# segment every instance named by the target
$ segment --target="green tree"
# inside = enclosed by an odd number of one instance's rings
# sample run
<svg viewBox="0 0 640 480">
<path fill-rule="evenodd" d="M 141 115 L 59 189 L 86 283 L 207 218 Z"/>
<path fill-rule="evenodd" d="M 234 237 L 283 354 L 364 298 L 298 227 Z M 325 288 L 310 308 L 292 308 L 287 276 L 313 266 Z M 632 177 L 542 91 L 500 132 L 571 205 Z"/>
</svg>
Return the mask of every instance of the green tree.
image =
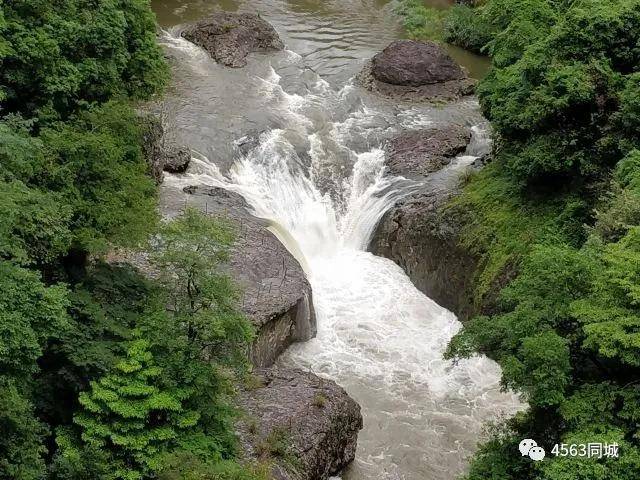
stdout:
<svg viewBox="0 0 640 480">
<path fill-rule="evenodd" d="M 155 20 L 146 0 L 98 0 L 94 2 L 79 0 L 64 0 L 53 2 L 46 0 L 21 0 L 20 2 L 1 2 L 0 32 L 3 42 L 0 46 L 0 89 L 3 93 L 0 109 L 11 112 L 20 112 L 29 117 L 35 115 L 44 120 L 62 118 L 92 102 L 104 102 L 116 97 L 147 98 L 161 87 L 167 79 L 167 68 L 155 39 Z"/>
<path fill-rule="evenodd" d="M 142 478 L 157 468 L 160 457 L 173 441 L 180 436 L 181 431 L 194 427 L 200 418 L 197 412 L 185 408 L 183 403 L 190 393 L 188 389 L 171 389 L 159 388 L 158 379 L 162 371 L 155 363 L 147 341 L 138 338 L 129 344 L 126 357 L 116 365 L 114 371 L 92 383 L 90 391 L 81 393 L 79 399 L 83 409 L 74 419 L 82 429 L 81 439 L 90 446 L 107 449 L 117 461 L 116 476 L 125 480 Z"/>
<path fill-rule="evenodd" d="M 9 378 L 4 375 L 0 375 L 0 432 L 0 478 L 10 480 L 37 480 L 41 479 L 45 471 L 44 455 L 46 450 L 43 442 L 46 431 L 46 427 L 34 417 L 33 407 L 24 394 L 17 386 L 20 381 Z"/>
<path fill-rule="evenodd" d="M 201 354 L 205 354 L 220 362 L 240 360 L 245 356 L 247 342 L 252 339 L 252 327 L 238 308 L 239 293 L 237 287 L 227 273 L 222 270 L 222 263 L 228 259 L 230 248 L 235 238 L 233 229 L 229 223 L 221 218 L 212 219 L 190 207 L 183 215 L 161 227 L 153 251 L 152 259 L 160 271 L 159 281 L 168 295 L 169 308 L 179 324 L 184 325 L 183 330 L 189 344 L 197 348 Z"/>
<path fill-rule="evenodd" d="M 36 361 L 41 355 L 48 341 L 59 336 L 69 326 L 66 308 L 68 304 L 67 289 L 62 285 L 47 286 L 43 284 L 39 274 L 6 261 L 0 260 L 0 284 L 3 294 L 0 300 L 0 370 L 3 375 L 12 376 L 24 380 L 37 371 Z"/>
<path fill-rule="evenodd" d="M 194 392 L 188 403 L 200 413 L 203 436 L 187 439 L 184 444 L 187 451 L 213 454 L 220 459 L 233 457 L 236 445 L 232 422 L 236 412 L 230 401 L 233 392 L 235 375 L 246 372 L 248 346 L 253 337 L 253 327 L 238 307 L 239 290 L 223 268 L 234 239 L 234 231 L 228 222 L 220 218 L 211 218 L 194 209 L 187 209 L 183 215 L 163 225 L 152 246 L 151 258 L 159 272 L 158 280 L 162 296 L 169 311 L 146 317 L 145 333 L 155 346 L 165 372 L 164 380 L 169 388 L 188 384 Z"/>
</svg>

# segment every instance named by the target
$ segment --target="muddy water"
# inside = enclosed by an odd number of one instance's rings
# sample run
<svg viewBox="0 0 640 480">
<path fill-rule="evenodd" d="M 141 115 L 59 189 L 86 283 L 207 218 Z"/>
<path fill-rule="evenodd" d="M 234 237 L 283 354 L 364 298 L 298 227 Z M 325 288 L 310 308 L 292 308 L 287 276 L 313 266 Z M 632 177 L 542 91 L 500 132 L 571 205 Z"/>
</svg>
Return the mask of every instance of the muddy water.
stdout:
<svg viewBox="0 0 640 480">
<path fill-rule="evenodd" d="M 473 127 L 477 137 L 474 147 L 442 173 L 427 179 L 422 187 L 440 188 L 487 147 L 477 103 L 470 98 L 447 106 L 397 105 L 363 91 L 351 80 L 369 58 L 403 33 L 389 3 L 377 0 L 180 2 L 161 0 L 152 2 L 165 31 L 161 40 L 174 68 L 174 84 L 163 107 L 177 137 L 197 152 L 187 174 L 167 177 L 162 190 L 163 199 L 176 197 L 185 185 L 202 184 L 221 186 L 242 194 L 256 215 L 268 219 L 289 250 L 298 253 L 312 285 L 318 320 L 318 337 L 289 349 L 279 362 L 311 370 L 338 382 L 362 405 L 364 421 L 355 462 L 341 477 L 346 480 L 448 480 L 463 472 L 487 421 L 512 413 L 522 407 L 515 396 L 499 391 L 499 366 L 482 356 L 452 364 L 441 357 L 450 338 L 461 326 L 455 316 L 418 292 L 397 264 L 366 252 L 367 242 L 378 220 L 397 200 L 417 186 L 414 181 L 386 176 L 381 142 L 403 130 L 454 123 Z M 238 11 L 259 11 L 278 31 L 286 47 L 285 51 L 251 55 L 245 69 L 231 69 L 215 64 L 205 52 L 179 37 L 177 25 L 199 19 L 216 8 Z M 257 139 L 252 150 L 241 154 L 237 143 L 247 136 Z"/>
<path fill-rule="evenodd" d="M 286 40 L 288 48 L 303 56 L 307 65 L 325 77 L 352 71 L 353 60 L 360 60 L 363 56 L 370 57 L 392 40 L 406 37 L 397 17 L 391 14 L 395 3 L 387 0 L 350 0 L 346 1 L 334 0 L 252 1 L 230 0 L 215 1 L 207 0 L 184 1 L 180 0 L 152 0 L 153 7 L 161 26 L 167 27 L 200 19 L 216 9 L 232 11 L 257 11 L 267 18 Z M 479 56 L 454 46 L 447 46 L 448 50 L 455 60 L 465 67 L 473 78 L 482 78 L 488 69 L 489 62 L 486 57 Z M 455 0 L 426 0 L 424 4 L 439 9 L 448 8 Z"/>
</svg>

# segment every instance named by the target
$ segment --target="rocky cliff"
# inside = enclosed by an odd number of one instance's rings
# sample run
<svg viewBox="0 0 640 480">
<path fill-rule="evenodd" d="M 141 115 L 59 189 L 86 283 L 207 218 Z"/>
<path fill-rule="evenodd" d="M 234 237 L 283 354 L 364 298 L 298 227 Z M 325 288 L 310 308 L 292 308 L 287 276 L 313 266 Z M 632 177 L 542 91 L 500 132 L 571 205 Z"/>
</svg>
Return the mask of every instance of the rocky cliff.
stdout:
<svg viewBox="0 0 640 480">
<path fill-rule="evenodd" d="M 461 219 L 451 210 L 446 208 L 449 201 L 459 190 L 460 172 L 454 172 L 448 175 L 441 175 L 435 185 L 425 182 L 424 187 L 415 194 L 399 202 L 383 217 L 374 234 L 370 244 L 370 250 L 377 255 L 392 259 L 403 268 L 416 287 L 436 302 L 465 319 L 473 313 L 473 281 L 477 260 L 460 246 Z M 386 145 L 387 161 L 391 173 L 417 178 L 426 178 L 450 164 L 455 157 L 464 153 L 471 136 L 467 128 L 458 125 L 403 132 Z"/>
</svg>

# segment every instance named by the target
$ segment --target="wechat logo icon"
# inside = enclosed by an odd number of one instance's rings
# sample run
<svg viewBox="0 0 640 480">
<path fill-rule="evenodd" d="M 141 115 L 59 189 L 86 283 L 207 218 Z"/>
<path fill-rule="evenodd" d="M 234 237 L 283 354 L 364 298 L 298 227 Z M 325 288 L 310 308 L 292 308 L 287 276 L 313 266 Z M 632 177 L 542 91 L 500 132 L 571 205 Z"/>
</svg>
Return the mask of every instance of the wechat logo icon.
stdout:
<svg viewBox="0 0 640 480">
<path fill-rule="evenodd" d="M 545 450 L 541 447 L 538 446 L 536 441 L 531 439 L 523 439 L 519 445 L 519 450 L 522 456 L 529 456 L 532 460 L 537 461 L 541 461 L 545 456 Z"/>
</svg>

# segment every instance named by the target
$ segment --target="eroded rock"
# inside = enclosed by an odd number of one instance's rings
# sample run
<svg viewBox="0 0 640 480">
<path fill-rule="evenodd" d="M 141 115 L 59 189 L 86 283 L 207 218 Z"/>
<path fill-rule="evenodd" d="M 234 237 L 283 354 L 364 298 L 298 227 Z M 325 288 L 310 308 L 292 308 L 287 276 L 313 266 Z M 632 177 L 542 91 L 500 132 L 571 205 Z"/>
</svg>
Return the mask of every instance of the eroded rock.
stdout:
<svg viewBox="0 0 640 480">
<path fill-rule="evenodd" d="M 468 77 L 465 71 L 453 60 L 442 46 L 433 42 L 423 42 L 412 40 L 399 40 L 393 42 L 366 64 L 357 78 L 360 84 L 371 91 L 394 100 L 419 102 L 424 101 L 437 102 L 455 100 L 473 93 L 476 82 Z"/>
<path fill-rule="evenodd" d="M 237 427 L 243 450 L 248 459 L 270 459 L 274 460 L 272 477 L 279 480 L 324 480 L 340 471 L 354 459 L 358 433 L 362 426 L 362 418 L 359 405 L 340 387 L 334 382 L 300 370 L 275 368 L 256 372 L 258 381 L 257 387 L 240 393 L 238 403 L 245 414 Z"/>
<path fill-rule="evenodd" d="M 470 129 L 460 126 L 450 125 L 441 127 L 404 132 L 388 142 L 386 149 L 390 173 L 426 177 L 437 172 L 437 181 L 423 183 L 420 191 L 402 200 L 387 212 L 377 227 L 370 244 L 370 250 L 376 254 L 390 259 L 402 267 L 417 288 L 442 306 L 465 318 L 473 312 L 473 280 L 478 260 L 460 245 L 462 219 L 446 208 L 449 200 L 459 192 L 459 172 L 440 171 L 457 156 L 464 154 L 471 138 Z"/>
<path fill-rule="evenodd" d="M 311 287 L 300 264 L 268 229 L 266 222 L 249 215 L 246 202 L 241 195 L 216 187 L 193 186 L 185 188 L 186 197 L 179 191 L 167 189 L 163 192 L 162 204 L 167 216 L 178 215 L 186 205 L 195 206 L 209 214 L 225 216 L 236 226 L 237 235 L 228 265 L 230 275 L 239 283 L 243 293 L 242 308 L 257 328 L 257 336 L 250 354 L 252 362 L 259 367 L 270 366 L 292 342 L 310 340 L 316 333 L 316 323 L 312 300 Z"/>
<path fill-rule="evenodd" d="M 147 112 L 141 112 L 139 116 L 139 123 L 142 135 L 142 150 L 147 163 L 150 176 L 153 178 L 157 185 L 161 184 L 164 179 L 164 172 L 177 173 L 183 173 L 188 168 L 191 158 L 191 150 L 185 146 L 179 145 L 167 135 L 160 119 L 157 115 Z"/>
<path fill-rule="evenodd" d="M 473 279 L 478 260 L 460 245 L 461 225 L 458 218 L 449 214 L 445 208 L 448 200 L 454 195 L 456 191 L 440 191 L 429 194 L 425 193 L 416 195 L 401 202 L 388 212 L 378 226 L 370 244 L 370 249 L 374 254 L 388 258 L 401 266 L 416 287 L 426 295 L 440 305 L 452 311 L 462 319 L 469 317 L 474 311 L 473 298 Z"/>
<path fill-rule="evenodd" d="M 467 128 L 453 125 L 444 127 L 404 131 L 387 142 L 385 146 L 386 156 L 386 162 L 390 173 L 397 175 L 410 176 L 419 175 L 423 176 L 435 172 L 450 163 L 452 159 L 464 152 L 471 138 L 471 131 Z"/>
<path fill-rule="evenodd" d="M 148 172 L 158 186 L 162 182 L 164 177 L 163 170 L 164 163 L 162 147 L 163 128 L 160 119 L 155 115 L 148 113 L 140 113 L 138 119 L 142 135 L 142 148 L 144 156 L 148 166 Z"/>
<path fill-rule="evenodd" d="M 205 49 L 215 61 L 227 66 L 238 68 L 246 65 L 246 58 L 249 53 L 258 51 L 281 50 L 285 47 L 273 27 L 258 15 L 250 13 L 234 13 L 221 11 L 215 13 L 208 18 L 197 23 L 186 27 L 182 32 L 182 36 L 186 39 Z"/>
</svg>

